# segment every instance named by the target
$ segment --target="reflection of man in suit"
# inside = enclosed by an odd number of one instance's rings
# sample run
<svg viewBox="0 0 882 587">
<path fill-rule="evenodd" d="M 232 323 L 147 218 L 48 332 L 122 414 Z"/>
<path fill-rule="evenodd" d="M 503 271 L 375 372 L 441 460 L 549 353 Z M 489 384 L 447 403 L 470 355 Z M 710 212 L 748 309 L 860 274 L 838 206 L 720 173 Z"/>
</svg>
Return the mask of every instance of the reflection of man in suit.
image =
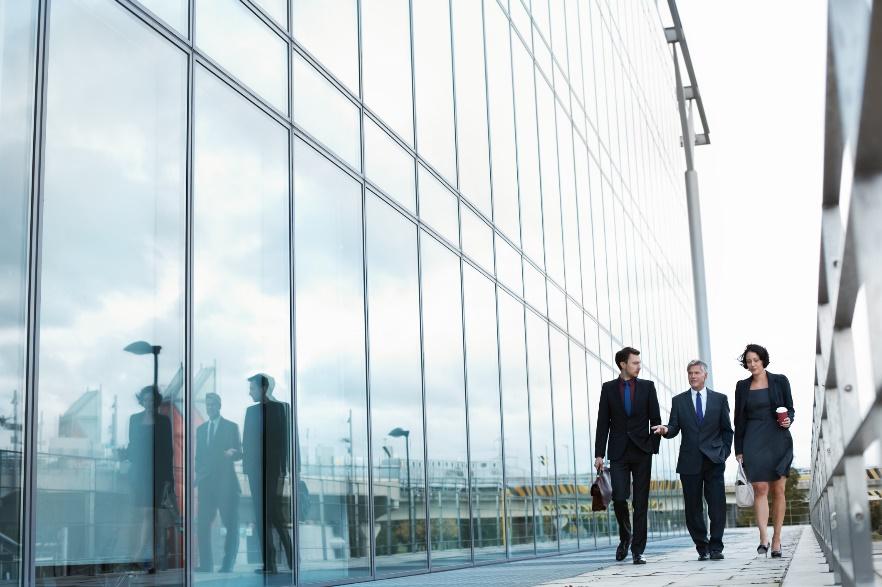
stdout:
<svg viewBox="0 0 882 587">
<path fill-rule="evenodd" d="M 238 501 L 241 490 L 232 464 L 242 456 L 238 425 L 220 416 L 221 397 L 214 393 L 207 393 L 205 399 L 208 420 L 196 430 L 196 486 L 198 490 L 198 518 L 199 566 L 196 571 L 210 572 L 214 569 L 211 544 L 211 527 L 218 510 L 226 534 L 221 572 L 230 572 L 236 559 L 239 543 Z"/>
<path fill-rule="evenodd" d="M 687 527 L 699 553 L 699 560 L 706 560 L 709 553 L 711 560 L 723 560 L 723 540 L 726 512 L 724 473 L 726 460 L 731 450 L 734 433 L 730 421 L 727 396 L 706 388 L 707 366 L 702 361 L 694 360 L 686 366 L 691 389 L 675 396 L 672 400 L 670 419 L 667 426 L 657 426 L 656 433 L 672 439 L 681 431 L 682 437 L 677 466 L 683 489 Z M 710 524 L 710 540 L 708 536 L 702 502 L 702 494 L 707 501 Z"/>
<path fill-rule="evenodd" d="M 288 566 L 292 570 L 292 543 L 283 509 L 283 491 L 289 467 L 291 437 L 289 424 L 290 416 L 290 407 L 288 403 L 280 402 L 270 396 L 274 383 L 271 377 L 261 373 L 249 378 L 249 394 L 256 404 L 247 408 L 245 417 L 243 445 L 244 453 L 243 467 L 248 479 L 254 506 L 256 527 L 264 566 L 255 572 L 270 574 L 277 573 L 274 544 L 272 537 L 272 528 L 276 530 L 287 559 Z"/>
<path fill-rule="evenodd" d="M 650 433 L 650 426 L 661 425 L 660 410 L 654 383 L 647 380 L 638 379 L 641 363 L 638 350 L 626 347 L 615 354 L 615 360 L 621 374 L 617 379 L 603 383 L 600 396 L 595 447 L 595 468 L 601 470 L 609 439 L 608 454 L 610 463 L 614 510 L 619 527 L 620 543 L 616 551 L 616 561 L 624 560 L 630 543 L 634 564 L 645 564 L 643 553 L 647 538 L 648 497 L 650 484 L 652 454 L 658 452 L 659 438 Z M 634 490 L 632 501 L 633 507 L 633 535 L 627 501 L 629 497 L 632 478 Z"/>
</svg>

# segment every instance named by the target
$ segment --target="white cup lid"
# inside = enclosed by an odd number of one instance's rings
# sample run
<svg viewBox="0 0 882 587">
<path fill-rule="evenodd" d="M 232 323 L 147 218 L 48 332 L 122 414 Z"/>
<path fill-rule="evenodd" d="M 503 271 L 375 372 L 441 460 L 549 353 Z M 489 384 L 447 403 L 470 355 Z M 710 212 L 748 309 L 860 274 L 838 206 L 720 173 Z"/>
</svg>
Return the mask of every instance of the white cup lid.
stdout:
<svg viewBox="0 0 882 587">
<path fill-rule="evenodd" d="M 777 413 L 784 413 L 788 411 L 789 410 L 785 407 L 778 407 L 776 410 Z"/>
</svg>

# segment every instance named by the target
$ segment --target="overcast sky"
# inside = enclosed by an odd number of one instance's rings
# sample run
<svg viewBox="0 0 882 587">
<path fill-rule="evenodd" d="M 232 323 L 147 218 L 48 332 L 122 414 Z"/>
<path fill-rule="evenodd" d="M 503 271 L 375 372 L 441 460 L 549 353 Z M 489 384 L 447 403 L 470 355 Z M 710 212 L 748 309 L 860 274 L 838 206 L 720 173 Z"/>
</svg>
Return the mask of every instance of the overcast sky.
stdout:
<svg viewBox="0 0 882 587">
<path fill-rule="evenodd" d="M 809 467 L 810 459 L 822 169 L 826 26 L 826 3 L 822 0 L 742 0 L 734 3 L 717 0 L 677 0 L 709 122 L 712 145 L 698 147 L 696 165 L 699 175 L 708 288 L 714 386 L 734 399 L 735 382 L 749 375 L 735 360 L 748 341 L 766 345 L 771 355 L 770 371 L 787 375 L 792 385 L 796 414 L 793 430 L 796 466 Z"/>
</svg>

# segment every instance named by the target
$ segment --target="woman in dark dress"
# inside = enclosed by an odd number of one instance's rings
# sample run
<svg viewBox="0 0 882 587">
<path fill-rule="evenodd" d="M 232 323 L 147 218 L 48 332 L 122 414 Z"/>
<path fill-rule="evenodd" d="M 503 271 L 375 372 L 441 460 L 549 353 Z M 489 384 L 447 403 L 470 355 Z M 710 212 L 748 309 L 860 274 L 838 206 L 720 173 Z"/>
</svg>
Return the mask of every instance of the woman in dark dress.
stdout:
<svg viewBox="0 0 882 587">
<path fill-rule="evenodd" d="M 752 373 L 750 377 L 737 383 L 735 397 L 735 447 L 736 459 L 743 464 L 747 476 L 754 488 L 754 506 L 760 537 L 760 544 L 757 550 L 758 554 L 765 554 L 771 549 L 772 557 L 781 557 L 781 530 L 786 509 L 785 488 L 793 457 L 793 441 L 789 430 L 795 415 L 789 381 L 785 376 L 766 371 L 769 361 L 768 351 L 760 345 L 748 344 L 740 358 L 743 367 Z M 774 529 L 772 540 L 768 542 L 767 529 L 770 511 L 768 501 L 769 492 L 772 496 L 771 511 Z M 775 411 L 781 407 L 787 408 L 787 415 L 780 424 Z"/>
<path fill-rule="evenodd" d="M 151 572 L 157 567 L 161 570 L 166 566 L 165 530 L 161 513 L 166 501 L 173 498 L 173 459 L 172 428 L 170 419 L 158 411 L 163 397 L 153 385 L 142 388 L 136 396 L 144 410 L 131 416 L 129 422 L 129 441 L 127 453 L 130 464 L 131 495 L 139 517 L 137 532 L 137 555 Z"/>
</svg>

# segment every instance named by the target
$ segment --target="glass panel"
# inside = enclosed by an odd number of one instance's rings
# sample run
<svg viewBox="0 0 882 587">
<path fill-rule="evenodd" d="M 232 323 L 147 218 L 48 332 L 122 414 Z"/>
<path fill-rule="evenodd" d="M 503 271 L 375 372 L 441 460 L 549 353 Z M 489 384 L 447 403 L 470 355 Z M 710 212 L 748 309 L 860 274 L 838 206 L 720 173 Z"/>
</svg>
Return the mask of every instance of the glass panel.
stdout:
<svg viewBox="0 0 882 587">
<path fill-rule="evenodd" d="M 503 521 L 503 502 L 505 495 L 503 480 L 500 398 L 497 344 L 496 298 L 494 285 L 471 266 L 464 265 L 464 315 L 466 343 L 470 453 L 472 524 L 475 537 L 474 550 L 476 562 L 505 557 L 505 525 Z"/>
<path fill-rule="evenodd" d="M 523 296 L 522 259 L 519 253 L 501 237 L 497 234 L 495 236 L 496 248 L 496 268 L 498 280 L 505 285 L 519 296 Z"/>
<path fill-rule="evenodd" d="M 293 34 L 297 40 L 355 94 L 359 92 L 358 75 L 358 29 L 357 0 L 293 0 Z"/>
<path fill-rule="evenodd" d="M 194 366 L 190 441 L 195 450 L 195 535 L 197 556 L 195 582 L 215 584 L 223 578 L 228 585 L 263 583 L 253 572 L 260 567 L 280 571 L 292 581 L 291 471 L 290 446 L 291 408 L 288 168 L 288 131 L 202 68 L 196 69 L 194 152 Z M 215 570 L 233 575 L 214 575 Z"/>
<path fill-rule="evenodd" d="M 591 195 L 591 220 L 593 231 L 595 268 L 596 272 L 595 280 L 597 295 L 597 310 L 596 317 L 600 324 L 609 324 L 610 305 L 609 298 L 609 279 L 607 273 L 606 233 L 603 211 L 603 190 L 607 188 L 603 184 L 598 167 L 592 161 L 589 168 Z"/>
<path fill-rule="evenodd" d="M 505 503 L 506 542 L 512 555 L 528 555 L 534 553 L 534 525 L 532 466 L 530 438 L 528 433 L 530 424 L 527 381 L 524 315 L 524 306 L 506 293 L 498 292 L 500 363 L 504 432 L 504 459 L 506 480 Z"/>
<path fill-rule="evenodd" d="M 566 291 L 576 299 L 582 299 L 582 292 L 579 251 L 578 214 L 576 203 L 576 191 L 572 124 L 558 104 L 558 140 L 560 159 L 561 202 L 561 211 L 564 242 L 564 252 L 566 275 Z"/>
<path fill-rule="evenodd" d="M 421 219 L 429 225 L 455 246 L 459 246 L 458 213 L 458 201 L 455 195 L 451 192 L 420 164 L 419 169 L 419 211 Z"/>
<path fill-rule="evenodd" d="M 470 527 L 467 476 L 467 455 L 462 313 L 460 291 L 460 259 L 438 242 L 424 234 L 422 238 L 422 269 L 423 333 L 425 376 L 425 396 L 427 420 L 427 458 L 430 534 L 433 566 L 463 564 L 470 561 Z"/>
<path fill-rule="evenodd" d="M 537 83 L 536 91 L 539 122 L 539 149 L 541 165 L 543 217 L 545 233 L 546 271 L 559 283 L 564 284 L 564 266 L 561 221 L 560 192 L 557 145 L 555 123 L 554 97 L 548 85 L 542 80 Z"/>
<path fill-rule="evenodd" d="M 423 460 L 424 450 L 417 243 L 416 226 L 373 194 L 369 194 L 367 202 L 367 265 L 368 285 L 371 400 L 373 452 L 373 488 L 377 566 L 378 574 L 383 574 L 425 569 L 428 563 L 426 554 L 425 491 Z"/>
<path fill-rule="evenodd" d="M 184 580 L 183 508 L 183 326 L 186 127 L 186 57 L 115 3 L 95 4 L 60 2 L 51 11 L 47 77 L 39 376 L 40 423 L 37 432 L 35 550 L 37 585 L 136 581 L 145 585 L 182 585 Z"/>
<path fill-rule="evenodd" d="M 237 0 L 196 0 L 195 11 L 196 16 L 195 33 L 197 45 L 229 72 L 266 99 L 282 113 L 288 114 L 287 73 L 287 44 Z"/>
<path fill-rule="evenodd" d="M 456 185 L 456 169 L 454 129 L 452 62 L 450 28 L 450 0 L 421 0 L 412 4 L 413 11 L 415 88 L 418 152 L 452 185 Z"/>
<path fill-rule="evenodd" d="M 570 523 L 576 525 L 580 549 L 596 546 L 593 527 L 592 503 L 590 489 L 593 479 L 593 468 L 594 447 L 592 431 L 589 425 L 589 412 L 594 409 L 592 401 L 589 397 L 586 376 L 586 356 L 584 351 L 571 342 L 569 346 L 570 367 L 572 390 L 572 413 L 573 417 L 575 482 L 578 515 L 570 519 Z"/>
<path fill-rule="evenodd" d="M 559 514 L 559 533 L 562 550 L 577 548 L 578 524 L 578 510 L 576 500 L 573 440 L 573 421 L 570 382 L 570 367 L 568 342 L 566 336 L 556 329 L 550 328 L 550 353 L 553 399 L 554 431 Z"/>
<path fill-rule="evenodd" d="M 610 311 L 610 319 L 608 326 L 612 335 L 617 338 L 621 338 L 621 293 L 619 275 L 619 264 L 623 262 L 625 257 L 621 256 L 622 251 L 617 245 L 618 237 L 618 220 L 616 216 L 617 203 L 611 189 L 607 189 L 608 183 L 604 188 L 604 204 L 603 209 L 606 238 L 607 261 Z"/>
<path fill-rule="evenodd" d="M 524 259 L 523 264 L 524 270 L 525 300 L 536 309 L 543 314 L 547 314 L 546 285 L 546 278 L 534 266 Z"/>
<path fill-rule="evenodd" d="M 455 81 L 456 86 L 457 141 L 459 153 L 459 190 L 488 218 L 492 217 L 490 190 L 489 155 L 484 53 L 484 40 L 482 3 L 471 0 L 452 0 Z"/>
<path fill-rule="evenodd" d="M 549 360 L 549 338 L 548 323 L 533 312 L 527 311 L 527 349 L 530 404 L 530 419 L 535 489 L 534 504 L 536 515 L 536 532 L 537 552 L 552 551 L 558 549 L 558 516 L 556 500 L 557 492 L 555 473 L 555 457 L 554 428 Z"/>
<path fill-rule="evenodd" d="M 365 372 L 365 351 L 361 193 L 359 184 L 299 139 L 294 154 L 295 225 L 294 230 L 296 327 L 295 331 L 298 441 L 302 457 L 300 490 L 309 495 L 306 505 L 299 506 L 298 547 L 302 582 L 329 581 L 345 578 L 366 577 L 370 572 L 370 521 L 368 507 L 368 478 Z"/>
<path fill-rule="evenodd" d="M 468 255 L 483 266 L 492 276 L 493 270 L 493 232 L 491 227 L 481 219 L 464 203 L 460 203 L 460 212 L 463 250 Z"/>
<path fill-rule="evenodd" d="M 548 300 L 548 314 L 550 319 L 556 323 L 562 328 L 566 329 L 566 297 L 562 290 L 548 280 L 547 284 Z"/>
<path fill-rule="evenodd" d="M 403 140 L 412 146 L 414 138 L 411 72 L 410 20 L 409 0 L 365 0 L 361 6 L 362 27 L 363 92 L 366 105 L 383 119 Z"/>
<path fill-rule="evenodd" d="M 592 193 L 590 189 L 588 169 L 589 163 L 589 156 L 586 146 L 578 139 L 575 143 L 576 149 L 576 177 L 580 257 L 582 281 L 582 302 L 584 309 L 596 317 L 597 312 L 594 258 L 594 243 L 591 210 Z"/>
<path fill-rule="evenodd" d="M 34 66 L 35 58 L 36 2 L 5 2 L 0 5 L 0 127 L 2 131 L 0 166 L 0 183 L 3 187 L 3 194 L 0 198 L 0 289 L 3 301 L 0 308 L 0 402 L 5 432 L 0 439 L 0 466 L 3 472 L 2 492 L 4 504 L 0 532 L 8 538 L 0 565 L 0 581 L 16 585 L 21 575 L 21 489 L 25 380 L 28 231 L 32 138 Z"/>
<path fill-rule="evenodd" d="M 293 64 L 294 120 L 308 132 L 335 152 L 344 160 L 357 170 L 361 170 L 359 115 L 359 108 L 345 96 L 297 53 L 292 53 Z"/>
<path fill-rule="evenodd" d="M 257 5 L 264 9 L 266 13 L 274 19 L 281 27 L 283 29 L 287 30 L 288 27 L 287 22 L 287 8 L 288 0 L 254 0 Z"/>
<path fill-rule="evenodd" d="M 416 215 L 416 195 L 414 165 L 414 160 L 406 151 L 369 118 L 365 118 L 364 123 L 365 143 L 364 147 L 365 159 L 365 172 L 368 178 L 388 195 L 396 199 L 412 213 Z"/>
<path fill-rule="evenodd" d="M 584 324 L 583 317 L 583 313 L 572 299 L 567 298 L 566 302 L 567 306 L 567 315 L 568 321 L 567 326 L 567 330 L 570 335 L 579 342 L 584 344 L 585 338 Z"/>
<path fill-rule="evenodd" d="M 520 243 L 516 155 L 510 50 L 510 29 L 507 18 L 496 2 L 486 2 L 485 6 L 485 19 L 491 140 L 494 223 L 516 244 Z"/>
<path fill-rule="evenodd" d="M 517 126 L 518 175 L 524 251 L 540 266 L 544 266 L 544 256 L 542 222 L 542 198 L 540 190 L 539 151 L 537 132 L 533 61 L 521 41 L 516 38 L 512 40 L 515 93 L 515 111 Z M 520 4 L 520 0 L 515 0 L 514 5 Z"/>
<path fill-rule="evenodd" d="M 184 36 L 188 36 L 188 0 L 139 0 L 140 3 L 175 29 Z"/>
</svg>

